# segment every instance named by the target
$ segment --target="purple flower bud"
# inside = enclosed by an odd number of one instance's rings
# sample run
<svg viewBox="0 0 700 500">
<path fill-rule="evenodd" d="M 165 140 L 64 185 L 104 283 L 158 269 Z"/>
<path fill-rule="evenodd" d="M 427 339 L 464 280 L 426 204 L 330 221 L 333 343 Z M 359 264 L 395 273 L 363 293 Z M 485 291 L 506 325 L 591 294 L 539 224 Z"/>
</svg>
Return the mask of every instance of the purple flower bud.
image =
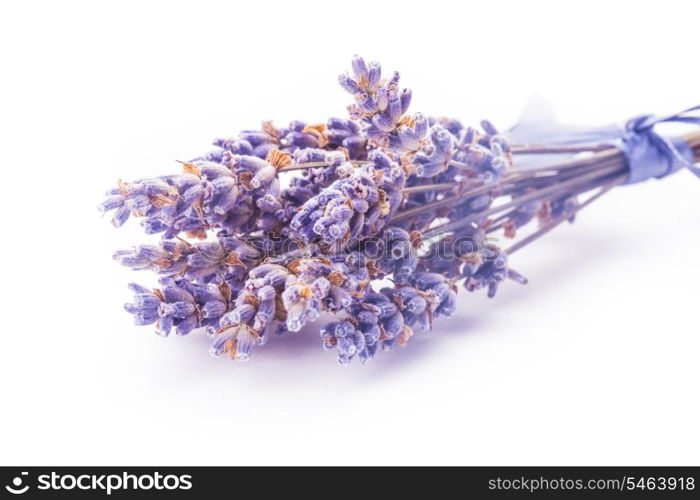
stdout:
<svg viewBox="0 0 700 500">
<path fill-rule="evenodd" d="M 362 90 L 358 84 L 351 78 L 347 75 L 341 75 L 339 78 L 339 82 L 342 87 L 347 91 L 352 94 L 356 95 L 362 93 Z"/>
<path fill-rule="evenodd" d="M 401 110 L 401 115 L 405 114 L 408 110 L 412 97 L 412 91 L 409 89 L 403 89 L 400 96 Z"/>
<path fill-rule="evenodd" d="M 367 87 L 371 90 L 376 90 L 380 82 L 381 76 L 381 65 L 377 61 L 373 61 L 369 63 L 368 78 L 368 83 Z"/>
</svg>

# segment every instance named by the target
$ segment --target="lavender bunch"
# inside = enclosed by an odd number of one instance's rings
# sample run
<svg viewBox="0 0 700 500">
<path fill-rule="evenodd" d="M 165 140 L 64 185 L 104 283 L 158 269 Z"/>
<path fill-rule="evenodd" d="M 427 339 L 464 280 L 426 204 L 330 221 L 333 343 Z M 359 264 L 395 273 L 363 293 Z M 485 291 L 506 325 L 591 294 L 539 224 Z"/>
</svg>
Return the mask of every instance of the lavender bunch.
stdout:
<svg viewBox="0 0 700 500">
<path fill-rule="evenodd" d="M 384 76 L 380 64 L 354 57 L 351 73 L 340 76 L 339 84 L 352 95 L 348 118 L 332 118 L 322 125 L 296 121 L 281 129 L 266 121 L 261 128 L 214 141 L 215 149 L 183 163 L 181 173 L 116 184 L 100 207 L 105 212 L 113 212 L 112 223 L 121 227 L 130 217 L 140 218 L 146 234 L 161 234 L 161 242 L 115 252 L 114 259 L 130 269 L 150 271 L 161 277 L 157 289 L 131 284 L 134 299 L 125 306 L 138 325 L 154 325 L 160 335 L 204 330 L 212 336 L 211 353 L 246 361 L 255 345 L 263 345 L 272 333 L 291 335 L 300 333 L 304 325 L 331 315 L 320 331 L 323 348 L 335 351 L 341 364 L 358 357 L 364 363 L 379 352 L 406 345 L 416 332 L 429 330 L 437 318 L 453 314 L 458 306 L 458 292 L 483 290 L 491 298 L 508 279 L 524 285 L 527 280 L 508 264 L 512 254 L 533 242 L 618 185 L 639 182 L 686 168 L 700 177 L 700 134 L 664 138 L 654 130 L 658 124 L 674 121 L 700 125 L 697 107 L 668 117 L 641 116 L 624 125 L 573 132 L 554 126 L 518 127 L 502 134 L 487 120 L 478 128 L 466 127 L 454 119 L 408 113 L 412 92 L 399 86 L 398 72 Z M 505 248 L 498 244 L 497 236 L 515 241 Z"/>
</svg>

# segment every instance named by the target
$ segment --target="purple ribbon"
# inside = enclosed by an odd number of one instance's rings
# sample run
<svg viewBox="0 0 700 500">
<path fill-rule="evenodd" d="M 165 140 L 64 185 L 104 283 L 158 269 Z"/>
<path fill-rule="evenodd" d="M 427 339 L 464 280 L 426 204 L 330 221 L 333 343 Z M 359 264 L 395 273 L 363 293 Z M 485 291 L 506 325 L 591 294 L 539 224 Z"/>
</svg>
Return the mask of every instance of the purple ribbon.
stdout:
<svg viewBox="0 0 700 500">
<path fill-rule="evenodd" d="M 624 154 L 628 162 L 630 173 L 627 184 L 642 182 L 651 178 L 662 178 L 685 167 L 700 178 L 700 168 L 694 165 L 694 158 L 692 150 L 686 142 L 680 138 L 676 137 L 668 138 L 660 135 L 653 129 L 657 124 L 667 122 L 679 122 L 700 125 L 700 116 L 694 116 L 690 113 L 700 110 L 700 105 L 676 114 L 664 117 L 656 117 L 652 115 L 639 116 L 628 121 L 625 126 L 623 135 L 613 144 Z"/>
<path fill-rule="evenodd" d="M 676 114 L 660 117 L 645 115 L 630 119 L 624 127 L 612 126 L 593 128 L 570 127 L 539 121 L 516 126 L 510 132 L 511 142 L 524 144 L 528 143 L 562 145 L 584 145 L 588 146 L 608 144 L 618 148 L 624 155 L 628 163 L 630 172 L 626 185 L 645 181 L 651 178 L 662 178 L 685 167 L 700 178 L 700 167 L 694 165 L 694 157 L 691 148 L 681 137 L 663 137 L 655 131 L 655 126 L 661 123 L 677 122 L 700 125 L 699 105 Z M 530 162 L 545 161 L 553 161 L 552 155 L 547 159 L 544 154 L 541 158 L 529 157 Z"/>
</svg>

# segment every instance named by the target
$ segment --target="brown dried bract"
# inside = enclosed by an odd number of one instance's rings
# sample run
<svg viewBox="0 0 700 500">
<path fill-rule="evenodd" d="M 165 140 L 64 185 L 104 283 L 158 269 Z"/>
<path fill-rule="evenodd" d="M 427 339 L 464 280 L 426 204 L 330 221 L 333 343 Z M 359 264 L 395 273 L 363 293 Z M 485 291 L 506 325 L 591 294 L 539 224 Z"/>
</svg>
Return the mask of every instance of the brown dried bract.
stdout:
<svg viewBox="0 0 700 500">
<path fill-rule="evenodd" d="M 300 273 L 299 267 L 301 263 L 300 259 L 295 259 L 293 260 L 287 264 L 287 269 L 292 273 L 295 275 L 299 275 Z"/>
<path fill-rule="evenodd" d="M 224 345 L 224 352 L 228 352 L 230 356 L 231 359 L 235 359 L 235 358 L 237 354 L 237 341 L 234 339 L 229 339 Z"/>
<path fill-rule="evenodd" d="M 154 264 L 164 269 L 168 267 L 173 263 L 170 259 L 163 258 L 165 259 L 161 259 L 154 261 Z"/>
<path fill-rule="evenodd" d="M 192 206 L 197 215 L 199 219 L 202 223 L 206 224 L 206 222 L 201 204 L 201 199 L 192 203 Z"/>
<path fill-rule="evenodd" d="M 397 344 L 401 347 L 405 347 L 413 335 L 413 331 L 408 325 L 404 325 L 401 333 L 398 337 Z"/>
<path fill-rule="evenodd" d="M 230 303 L 230 299 L 232 298 L 232 292 L 230 287 L 227 282 L 222 282 L 218 287 L 227 304 L 227 307 Z"/>
<path fill-rule="evenodd" d="M 299 291 L 300 296 L 305 299 L 311 298 L 313 296 L 313 292 L 311 288 L 307 283 L 301 282 L 295 282 L 290 285 L 295 286 L 299 286 L 300 290 Z"/>
<path fill-rule="evenodd" d="M 414 230 L 410 232 L 409 237 L 411 243 L 414 249 L 415 248 L 419 248 L 422 244 L 422 236 L 420 232 L 416 230 Z"/>
<path fill-rule="evenodd" d="M 272 121 L 263 121 L 261 129 L 275 141 L 273 142 L 278 142 L 281 134 L 279 130 L 274 126 Z"/>
<path fill-rule="evenodd" d="M 218 328 L 215 332 L 216 335 L 218 335 L 232 328 L 234 328 L 239 325 L 237 324 L 232 324 L 234 325 L 229 325 Z"/>
<path fill-rule="evenodd" d="M 318 248 L 320 252 L 326 255 L 330 254 L 332 253 L 330 245 L 324 242 L 319 242 L 318 244 Z"/>
<path fill-rule="evenodd" d="M 281 321 L 286 321 L 287 317 L 287 312 L 282 299 L 281 295 L 277 294 L 275 298 L 275 304 L 276 304 L 274 316 L 276 320 Z"/>
<path fill-rule="evenodd" d="M 340 272 L 338 271 L 332 271 L 328 276 L 328 281 L 329 281 L 331 285 L 338 286 L 342 285 L 345 280 L 346 280 L 346 276 Z"/>
<path fill-rule="evenodd" d="M 246 190 L 250 191 L 254 189 L 250 182 L 252 180 L 253 174 L 254 173 L 248 172 L 244 172 L 238 175 L 239 184 L 240 183 Z"/>
<path fill-rule="evenodd" d="M 388 216 L 391 210 L 391 207 L 388 196 L 384 190 L 378 188 L 378 201 L 377 205 L 382 216 Z"/>
<path fill-rule="evenodd" d="M 268 153 L 265 160 L 279 170 L 292 164 L 292 159 L 290 154 L 283 152 L 276 148 L 272 148 Z"/>
<path fill-rule="evenodd" d="M 365 291 L 369 285 L 370 284 L 370 280 L 364 280 L 358 284 L 358 288 L 357 291 L 352 294 L 353 296 L 358 297 L 362 297 Z"/>
<path fill-rule="evenodd" d="M 255 307 L 258 307 L 260 302 L 259 298 L 254 295 L 250 294 L 247 294 L 245 298 L 245 302 Z"/>
<path fill-rule="evenodd" d="M 202 228 L 194 230 L 184 233 L 190 238 L 194 238 L 198 239 L 203 240 L 207 238 L 207 234 L 205 229 L 203 228 Z"/>
<path fill-rule="evenodd" d="M 335 151 L 340 152 L 344 155 L 345 159 L 348 160 L 350 159 L 350 154 L 348 149 L 344 147 L 339 147 L 335 149 Z"/>
<path fill-rule="evenodd" d="M 128 184 L 120 179 L 117 182 L 118 189 L 121 195 L 121 196 L 126 197 L 128 194 Z"/>
<path fill-rule="evenodd" d="M 382 170 L 375 170 L 372 176 L 373 181 L 378 184 L 382 182 L 384 175 L 384 171 Z"/>
<path fill-rule="evenodd" d="M 376 262 L 373 260 L 368 260 L 366 267 L 370 277 L 373 278 L 379 277 L 382 274 L 381 270 L 377 267 Z"/>
<path fill-rule="evenodd" d="M 328 144 L 329 140 L 325 132 L 325 124 L 315 124 L 313 125 L 307 125 L 302 131 L 302 132 L 311 134 L 316 136 L 318 141 L 318 147 L 324 147 Z"/>
<path fill-rule="evenodd" d="M 180 162 L 183 166 L 183 170 L 184 172 L 190 174 L 198 176 L 196 177 L 201 177 L 201 172 L 198 166 L 192 163 L 186 162 Z"/>
<path fill-rule="evenodd" d="M 403 115 L 405 116 L 401 117 L 397 123 L 397 127 L 403 126 L 407 126 L 411 128 L 415 128 L 415 119 L 410 115 Z"/>
<path fill-rule="evenodd" d="M 413 163 L 414 155 L 411 151 L 402 155 L 399 159 L 400 164 L 407 176 L 413 175 L 417 169 Z"/>
<path fill-rule="evenodd" d="M 193 248 L 191 247 L 194 246 L 187 241 L 179 236 L 176 235 L 175 237 L 180 243 L 179 248 L 180 246 L 187 249 Z"/>
<path fill-rule="evenodd" d="M 230 251 L 226 256 L 224 260 L 227 264 L 234 266 L 246 267 L 246 265 L 241 261 L 239 256 L 234 251 Z"/>
<path fill-rule="evenodd" d="M 391 337 L 387 334 L 386 330 L 382 324 L 379 324 L 380 335 L 379 338 L 381 340 L 387 340 Z"/>
<path fill-rule="evenodd" d="M 149 196 L 150 202 L 156 207 L 161 208 L 167 206 L 174 205 L 177 201 L 160 194 L 159 194 Z"/>
</svg>

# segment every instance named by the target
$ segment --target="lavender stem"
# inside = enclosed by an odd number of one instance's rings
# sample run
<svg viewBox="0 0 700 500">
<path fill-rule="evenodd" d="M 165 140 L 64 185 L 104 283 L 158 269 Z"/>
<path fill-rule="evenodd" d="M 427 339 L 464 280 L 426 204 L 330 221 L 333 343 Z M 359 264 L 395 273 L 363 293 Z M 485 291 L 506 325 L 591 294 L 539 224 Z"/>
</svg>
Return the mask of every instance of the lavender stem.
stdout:
<svg viewBox="0 0 700 500">
<path fill-rule="evenodd" d="M 522 145 L 515 145 L 511 146 L 511 152 L 514 154 L 545 154 L 550 153 L 554 154 L 571 153 L 593 152 L 597 152 L 614 149 L 614 146 L 605 144 L 606 145 L 578 146 L 552 146 L 537 144 L 526 144 Z"/>
<path fill-rule="evenodd" d="M 620 175 L 608 184 L 602 187 L 600 191 L 573 209 L 562 215 L 537 231 L 529 235 L 505 250 L 506 254 L 510 255 L 547 233 L 571 217 L 616 186 L 620 184 L 626 179 L 626 175 Z"/>
<path fill-rule="evenodd" d="M 422 237 L 427 238 L 433 237 L 443 232 L 453 230 L 468 225 L 477 220 L 502 211 L 519 205 L 526 202 L 542 199 L 556 195 L 559 192 L 565 192 L 577 186 L 585 185 L 591 181 L 597 180 L 601 180 L 618 171 L 618 167 L 611 167 L 609 170 L 599 171 L 570 180 L 518 197 L 505 204 L 491 208 L 469 217 L 429 229 Z M 594 186 L 585 190 L 592 189 Z"/>
</svg>

